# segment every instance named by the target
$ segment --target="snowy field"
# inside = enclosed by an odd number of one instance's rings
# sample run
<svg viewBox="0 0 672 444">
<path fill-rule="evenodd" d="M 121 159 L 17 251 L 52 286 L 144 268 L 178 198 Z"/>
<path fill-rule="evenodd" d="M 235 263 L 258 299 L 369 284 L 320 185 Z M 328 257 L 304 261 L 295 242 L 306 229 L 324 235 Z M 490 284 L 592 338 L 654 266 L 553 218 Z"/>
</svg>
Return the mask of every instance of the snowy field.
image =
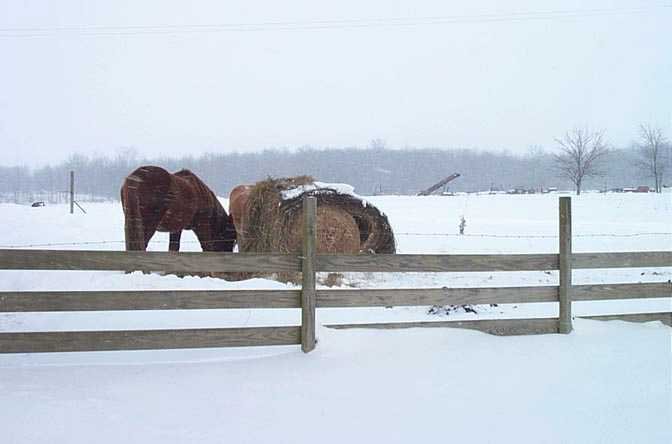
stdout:
<svg viewBox="0 0 672 444">
<path fill-rule="evenodd" d="M 669 424 L 672 414 L 672 329 L 659 323 L 637 324 L 576 320 L 573 334 L 501 338 L 477 332 L 448 329 L 385 331 L 319 329 L 317 351 L 304 356 L 297 346 L 225 349 L 11 355 L 0 355 L 0 426 L 2 443 L 65 442 L 402 442 L 466 441 L 475 442 L 672 442 Z M 387 214 L 397 235 L 399 253 L 557 253 L 558 195 L 543 195 L 463 195 L 447 197 L 380 196 L 367 198 Z M 672 251 L 672 194 L 586 194 L 573 198 L 574 252 Z M 37 208 L 0 204 L 0 248 L 123 249 L 123 216 L 119 203 L 84 204 L 87 214 L 70 215 L 64 204 Z M 301 320 L 299 310 L 242 310 L 0 314 L 0 331 L 80 330 L 297 325 Z M 0 271 L 0 291 L 37 290 L 208 289 L 292 288 L 267 278 L 231 283 L 220 279 L 102 272 L 49 271 Z M 557 285 L 557 273 L 539 272 L 346 274 L 346 287 L 385 288 Z M 446 316 L 428 315 L 426 306 L 385 309 L 318 309 L 318 323 L 386 322 L 446 320 Z M 662 282 L 672 280 L 672 267 L 660 268 L 574 271 L 574 283 Z M 671 311 L 671 298 L 573 303 L 574 315 Z M 557 304 L 524 304 L 477 308 L 478 313 L 451 313 L 450 319 L 557 317 Z M 182 251 L 200 251 L 194 235 L 186 231 L 182 238 Z M 149 250 L 167 250 L 168 234 L 157 233 Z M 466 219 L 465 236 L 457 235 L 461 215 Z"/>
</svg>

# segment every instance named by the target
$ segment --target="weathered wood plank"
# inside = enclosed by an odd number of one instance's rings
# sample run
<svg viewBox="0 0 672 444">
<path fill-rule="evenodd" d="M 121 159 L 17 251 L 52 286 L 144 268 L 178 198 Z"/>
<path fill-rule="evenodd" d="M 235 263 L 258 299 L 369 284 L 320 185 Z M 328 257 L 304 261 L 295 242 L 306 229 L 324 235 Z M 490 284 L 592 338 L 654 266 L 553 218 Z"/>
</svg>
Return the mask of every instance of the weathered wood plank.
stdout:
<svg viewBox="0 0 672 444">
<path fill-rule="evenodd" d="M 558 254 L 511 254 L 489 255 L 420 255 L 408 254 L 378 255 L 363 254 L 359 255 L 317 255 L 317 271 L 342 272 L 456 272 L 479 271 L 514 271 L 537 270 L 553 270 L 558 269 Z"/>
<path fill-rule="evenodd" d="M 178 310 L 201 309 L 246 308 L 300 308 L 300 291 L 295 290 L 151 290 L 149 291 L 58 291 L 0 292 L 0 312 L 32 312 L 130 310 Z"/>
<path fill-rule="evenodd" d="M 586 319 L 606 321 L 613 320 L 619 320 L 631 322 L 646 322 L 659 321 L 669 326 L 672 326 L 672 312 L 660 312 L 658 313 L 649 313 L 627 314 L 607 315 L 585 316 L 580 316 L 581 319 Z"/>
<path fill-rule="evenodd" d="M 579 285 L 573 286 L 574 301 L 599 300 L 622 299 L 657 298 L 672 297 L 672 282 L 651 283 L 613 284 L 585 285 Z"/>
<path fill-rule="evenodd" d="M 7 249 L 0 249 L 0 269 L 11 270 L 21 269 L 30 270 L 137 270 L 149 271 L 207 273 L 256 271 L 263 272 L 301 271 L 299 256 L 275 254 L 225 253 L 201 252 L 185 252 L 89 251 L 31 250 Z"/>
<path fill-rule="evenodd" d="M 316 212 L 317 199 L 313 196 L 304 195 L 303 202 L 303 221 L 304 225 L 302 250 L 303 254 L 302 261 L 302 288 L 301 295 L 302 317 L 301 335 L 302 337 L 302 352 L 307 353 L 313 350 L 316 344 L 316 275 L 315 271 L 316 251 L 317 240 L 316 235 L 316 223 L 317 219 Z"/>
<path fill-rule="evenodd" d="M 0 353 L 19 353 L 130 350 L 161 349 L 204 348 L 251 346 L 289 345 L 300 344 L 300 326 L 286 327 L 222 328 L 202 329 L 111 331 L 27 332 L 0 333 Z"/>
<path fill-rule="evenodd" d="M 346 324 L 326 325 L 326 327 L 337 329 L 354 329 L 358 328 L 375 329 L 395 329 L 418 328 L 458 328 L 476 330 L 482 331 L 490 334 L 503 336 L 514 335 L 543 334 L 550 334 L 558 332 L 558 320 L 554 318 L 548 318 L 544 319 L 508 319 L 486 320 L 452 321 L 430 322 L 411 322 L 389 323 L 363 324 Z"/>
<path fill-rule="evenodd" d="M 300 308 L 300 290 L 150 290 L 146 291 L 48 291 L 0 292 L 0 312 L 96 311 L 115 310 L 171 310 L 245 308 Z M 317 308 L 444 305 L 547 302 L 557 301 L 558 286 L 538 286 L 534 287 L 498 287 L 406 289 L 317 290 Z M 672 282 L 652 283 L 581 285 L 573 286 L 575 301 L 599 300 L 672 297 Z"/>
<path fill-rule="evenodd" d="M 559 333 L 567 334 L 572 331 L 572 300 L 573 296 L 572 279 L 572 228 L 571 197 L 560 197 L 559 202 L 559 290 L 558 294 L 559 298 L 559 324 L 558 322 Z"/>
<path fill-rule="evenodd" d="M 0 292 L 0 312 L 96 311 L 117 310 L 165 310 L 263 308 L 300 308 L 300 290 L 150 290 L 146 291 L 46 291 Z M 538 286 L 534 287 L 493 287 L 459 288 L 327 290 L 317 290 L 317 308 L 445 305 L 547 302 L 557 301 L 558 286 Z M 575 301 L 599 300 L 672 297 L 672 282 L 652 283 L 581 285 L 573 287 Z"/>
<path fill-rule="evenodd" d="M 625 252 L 603 253 L 573 253 L 572 264 L 574 269 L 614 268 L 661 267 L 672 267 L 672 251 L 658 251 L 654 252 Z"/>
<path fill-rule="evenodd" d="M 368 289 L 346 290 L 317 290 L 317 304 L 318 308 L 353 307 L 417 306 L 434 305 L 491 304 L 523 303 L 530 302 L 556 302 L 558 298 L 558 286 L 539 286 L 535 287 L 512 287 L 450 288 L 404 289 Z"/>
</svg>

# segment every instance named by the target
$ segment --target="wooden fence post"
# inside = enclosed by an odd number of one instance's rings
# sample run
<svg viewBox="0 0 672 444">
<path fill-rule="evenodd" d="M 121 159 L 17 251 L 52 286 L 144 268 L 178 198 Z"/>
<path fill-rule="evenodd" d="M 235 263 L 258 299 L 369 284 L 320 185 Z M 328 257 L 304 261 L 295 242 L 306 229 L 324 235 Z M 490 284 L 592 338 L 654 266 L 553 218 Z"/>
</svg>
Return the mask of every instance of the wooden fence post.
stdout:
<svg viewBox="0 0 672 444">
<path fill-rule="evenodd" d="M 301 296 L 302 316 L 301 337 L 302 351 L 307 353 L 313 350 L 316 344 L 315 331 L 316 297 L 316 275 L 315 271 L 316 253 L 316 198 L 313 196 L 304 196 L 303 201 L 304 229 L 303 234 L 302 280 L 302 291 Z"/>
<path fill-rule="evenodd" d="M 70 214 L 74 214 L 74 171 L 70 171 Z"/>
<path fill-rule="evenodd" d="M 572 295 L 572 230 L 571 201 L 571 197 L 560 197 L 559 202 L 559 319 L 558 332 L 566 334 L 572 332 L 572 315 L 571 311 Z"/>
</svg>

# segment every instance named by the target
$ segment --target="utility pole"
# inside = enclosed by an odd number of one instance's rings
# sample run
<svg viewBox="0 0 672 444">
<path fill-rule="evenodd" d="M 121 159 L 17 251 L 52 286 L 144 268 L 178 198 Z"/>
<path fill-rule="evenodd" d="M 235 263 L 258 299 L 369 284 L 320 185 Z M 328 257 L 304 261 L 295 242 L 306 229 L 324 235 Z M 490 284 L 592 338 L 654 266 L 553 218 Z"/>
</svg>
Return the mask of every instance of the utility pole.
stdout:
<svg viewBox="0 0 672 444">
<path fill-rule="evenodd" d="M 74 171 L 70 171 L 70 214 L 74 214 Z"/>
</svg>

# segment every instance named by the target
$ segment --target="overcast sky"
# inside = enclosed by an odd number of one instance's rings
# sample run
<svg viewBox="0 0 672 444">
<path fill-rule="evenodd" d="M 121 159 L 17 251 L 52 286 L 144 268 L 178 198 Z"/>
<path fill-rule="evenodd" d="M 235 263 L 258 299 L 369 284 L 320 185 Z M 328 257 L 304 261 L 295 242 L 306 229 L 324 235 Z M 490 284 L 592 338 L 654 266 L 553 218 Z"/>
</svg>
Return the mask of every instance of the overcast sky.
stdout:
<svg viewBox="0 0 672 444">
<path fill-rule="evenodd" d="M 623 146 L 635 138 L 638 124 L 646 121 L 662 127 L 670 136 L 672 124 L 672 7 L 653 1 L 466 1 L 459 3 L 436 0 L 388 1 L 340 0 L 336 2 L 294 1 L 57 1 L 0 1 L 0 165 L 34 165 L 63 160 L 71 153 L 108 154 L 130 145 L 146 156 L 258 150 L 269 147 L 326 146 L 365 146 L 374 138 L 384 139 L 389 147 L 462 147 L 526 152 L 533 144 L 553 149 L 553 139 L 572 127 L 581 126 L 604 130 L 610 143 Z"/>
</svg>

